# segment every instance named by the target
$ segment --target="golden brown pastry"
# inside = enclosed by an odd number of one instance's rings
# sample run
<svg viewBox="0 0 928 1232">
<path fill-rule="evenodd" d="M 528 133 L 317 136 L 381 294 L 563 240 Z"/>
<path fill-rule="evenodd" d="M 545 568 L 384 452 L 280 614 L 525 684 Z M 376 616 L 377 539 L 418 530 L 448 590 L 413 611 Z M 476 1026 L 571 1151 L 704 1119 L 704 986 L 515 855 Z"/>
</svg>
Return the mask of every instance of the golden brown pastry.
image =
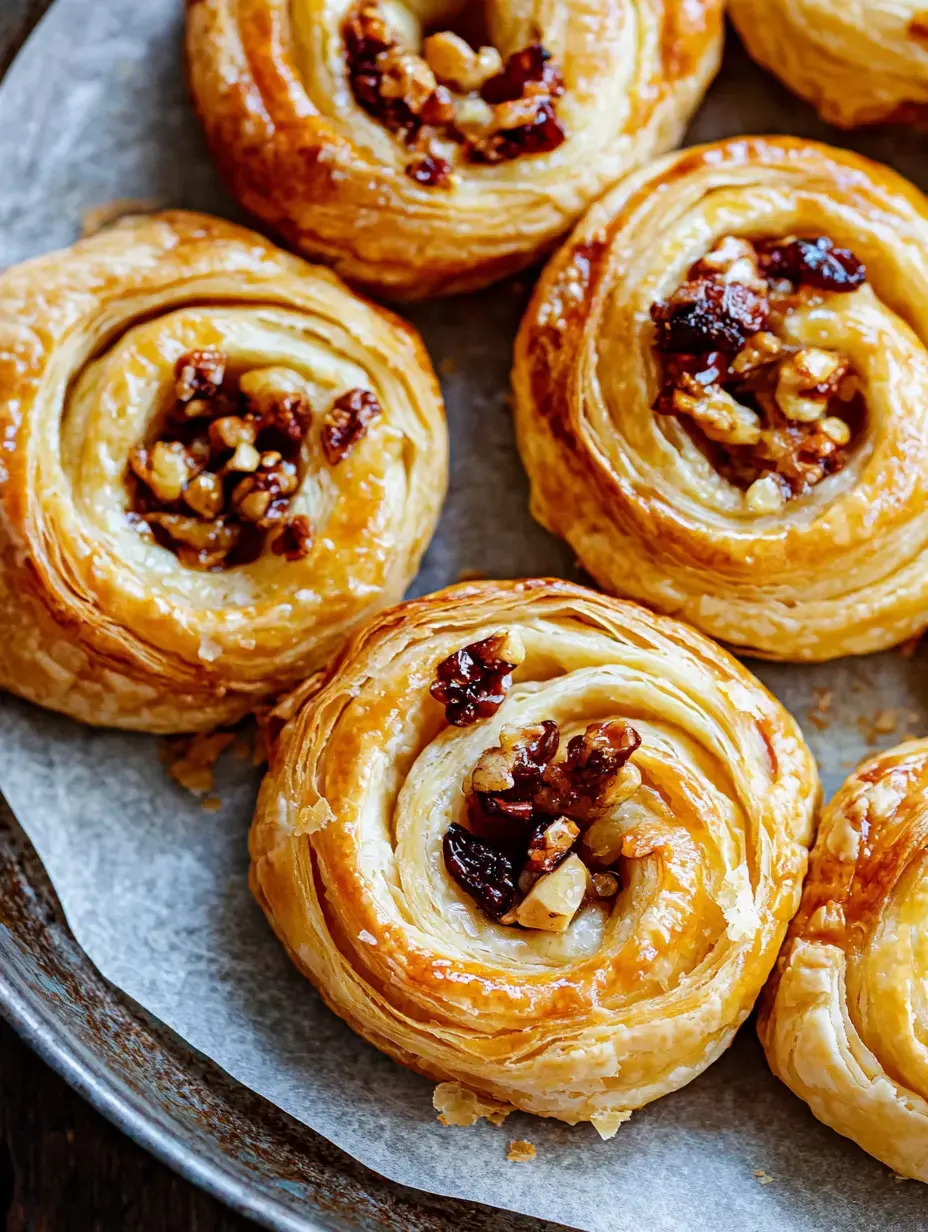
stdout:
<svg viewBox="0 0 928 1232">
<path fill-rule="evenodd" d="M 763 1000 L 758 1029 L 772 1070 L 811 1107 L 816 1117 L 904 1176 L 928 1182 L 928 1068 L 924 1024 L 928 891 L 928 740 L 913 740 L 872 758 L 856 769 L 823 813 L 801 902 Z"/>
<path fill-rule="evenodd" d="M 251 833 L 252 888 L 294 961 L 347 1024 L 394 1059 L 442 1083 L 435 1103 L 449 1123 L 514 1107 L 573 1123 L 588 1121 L 609 1138 L 633 1110 L 693 1079 L 726 1049 L 765 980 L 799 896 L 818 789 L 815 765 L 792 718 L 731 656 L 685 625 L 563 581 L 532 580 L 464 585 L 391 609 L 354 637 L 317 693 L 307 688 L 273 752 Z"/>
<path fill-rule="evenodd" d="M 897 174 L 850 153 L 794 139 L 755 137 L 686 150 L 628 179 L 596 204 L 546 270 L 520 329 L 514 367 L 519 444 L 532 482 L 532 510 L 544 525 L 564 537 L 602 587 L 687 619 L 709 634 L 745 651 L 782 659 L 819 660 L 889 647 L 921 631 L 928 619 L 928 201 Z"/>
<path fill-rule="evenodd" d="M 446 432 L 439 388 L 421 343 L 412 328 L 353 294 L 333 275 L 288 255 L 249 231 L 207 216 L 178 212 L 133 219 L 64 250 L 7 270 L 0 285 L 0 687 L 86 722 L 159 732 L 193 731 L 231 722 L 324 664 L 358 620 L 403 594 L 431 534 L 446 486 Z"/>
<path fill-rule="evenodd" d="M 729 13 L 750 54 L 794 91 L 814 105 L 826 120 L 845 129 L 880 122 L 925 122 L 928 118 L 928 6 L 924 0 L 730 0 Z"/>
<path fill-rule="evenodd" d="M 188 0 L 187 55 L 194 99 L 222 174 L 243 205 L 300 252 L 329 262 L 344 276 L 395 297 L 408 298 L 477 288 L 529 264 L 571 226 L 589 202 L 630 168 L 677 143 L 718 64 L 722 42 L 721 0 L 489 0 L 485 3 L 439 0 L 323 3 L 319 0 Z"/>
</svg>

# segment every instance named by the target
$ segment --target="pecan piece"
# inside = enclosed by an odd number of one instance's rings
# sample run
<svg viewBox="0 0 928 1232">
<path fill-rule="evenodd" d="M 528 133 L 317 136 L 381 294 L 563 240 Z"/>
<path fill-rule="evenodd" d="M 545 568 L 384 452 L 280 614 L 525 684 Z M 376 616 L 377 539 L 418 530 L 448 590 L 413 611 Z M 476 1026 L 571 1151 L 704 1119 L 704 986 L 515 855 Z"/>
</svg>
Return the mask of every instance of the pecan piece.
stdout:
<svg viewBox="0 0 928 1232">
<path fill-rule="evenodd" d="M 328 413 L 322 428 L 321 437 L 322 447 L 329 464 L 334 466 L 344 460 L 361 439 L 365 436 L 372 421 L 383 413 L 375 395 L 369 390 L 357 388 L 346 392 L 337 399 Z"/>
<path fill-rule="evenodd" d="M 491 717 L 501 706 L 512 683 L 512 671 L 524 660 L 525 650 L 517 633 L 501 632 L 460 649 L 441 662 L 436 669 L 436 679 L 430 689 L 431 696 L 445 707 L 446 718 L 453 726 L 469 726 L 481 719 Z"/>
<path fill-rule="evenodd" d="M 307 556 L 311 550 L 312 544 L 312 529 L 308 518 L 303 515 L 298 515 L 285 522 L 279 534 L 273 541 L 273 550 L 275 554 L 284 556 L 288 561 L 297 561 Z"/>
</svg>

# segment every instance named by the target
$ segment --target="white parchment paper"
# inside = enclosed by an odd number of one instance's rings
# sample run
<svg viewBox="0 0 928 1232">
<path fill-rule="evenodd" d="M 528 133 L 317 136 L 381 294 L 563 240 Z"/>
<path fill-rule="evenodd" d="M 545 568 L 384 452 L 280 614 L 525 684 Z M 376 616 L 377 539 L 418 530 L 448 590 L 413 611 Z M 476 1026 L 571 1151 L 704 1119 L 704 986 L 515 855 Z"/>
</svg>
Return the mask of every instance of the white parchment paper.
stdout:
<svg viewBox="0 0 928 1232">
<path fill-rule="evenodd" d="M 725 1057 L 689 1087 L 638 1112 L 611 1143 L 601 1143 L 590 1127 L 571 1128 L 514 1114 L 503 1128 L 444 1129 L 434 1120 L 430 1084 L 381 1057 L 326 1011 L 309 985 L 293 971 L 247 891 L 246 837 L 257 772 L 228 756 L 218 770 L 222 810 L 211 814 L 165 778 L 154 739 L 88 730 L 9 698 L 0 700 L 0 785 L 43 859 L 77 938 L 105 976 L 238 1079 L 387 1177 L 434 1192 L 477 1200 L 598 1232 L 873 1229 L 913 1232 L 928 1225 L 928 1191 L 915 1183 L 898 1184 L 888 1171 L 824 1127 L 768 1072 L 749 1024 Z M 181 0 L 58 0 L 0 87 L 0 266 L 73 241 L 88 211 L 124 197 L 239 216 L 218 185 L 186 97 L 180 64 Z M 525 280 L 458 301 L 425 305 L 411 311 L 443 376 L 452 433 L 453 475 L 449 503 L 413 592 L 424 593 L 475 569 L 491 576 L 576 575 L 570 551 L 534 525 L 527 512 L 527 485 L 516 453 L 507 400 L 511 342 L 526 295 Z M 758 672 L 802 721 L 823 768 L 829 793 L 864 753 L 925 731 L 928 656 L 892 654 L 809 669 L 760 666 Z M 787 131 L 845 143 L 730 46 L 725 71 L 693 126 L 694 141 L 742 131 Z M 928 186 L 924 136 L 875 132 L 849 142 Z M 519 1136 L 534 1142 L 539 1153 L 532 1163 L 506 1163 L 506 1143 Z M 831 690 L 831 710 L 823 713 L 821 690 Z"/>
</svg>

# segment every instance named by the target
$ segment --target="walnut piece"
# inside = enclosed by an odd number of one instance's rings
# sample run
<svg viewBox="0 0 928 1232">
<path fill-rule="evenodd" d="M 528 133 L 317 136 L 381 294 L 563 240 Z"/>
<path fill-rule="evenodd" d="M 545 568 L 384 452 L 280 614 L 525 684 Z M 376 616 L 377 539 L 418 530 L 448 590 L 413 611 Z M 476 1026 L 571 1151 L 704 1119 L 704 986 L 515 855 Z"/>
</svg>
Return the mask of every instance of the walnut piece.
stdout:
<svg viewBox="0 0 928 1232">
<path fill-rule="evenodd" d="M 229 373 L 225 354 L 208 349 L 182 355 L 175 365 L 175 401 L 164 421 L 159 439 L 131 450 L 129 460 L 132 523 L 162 546 L 173 550 L 183 565 L 199 569 L 217 569 L 254 560 L 266 546 L 266 532 L 275 531 L 274 549 L 290 561 L 307 555 L 312 541 L 307 518 L 297 517 L 289 524 L 289 503 L 299 486 L 299 461 L 312 413 L 303 376 L 283 367 L 253 369 L 233 378 Z"/>
<path fill-rule="evenodd" d="M 356 388 L 346 392 L 336 399 L 326 417 L 321 436 L 323 450 L 330 465 L 336 465 L 344 460 L 366 434 L 371 423 L 383 413 L 375 395 L 369 390 Z"/>
</svg>

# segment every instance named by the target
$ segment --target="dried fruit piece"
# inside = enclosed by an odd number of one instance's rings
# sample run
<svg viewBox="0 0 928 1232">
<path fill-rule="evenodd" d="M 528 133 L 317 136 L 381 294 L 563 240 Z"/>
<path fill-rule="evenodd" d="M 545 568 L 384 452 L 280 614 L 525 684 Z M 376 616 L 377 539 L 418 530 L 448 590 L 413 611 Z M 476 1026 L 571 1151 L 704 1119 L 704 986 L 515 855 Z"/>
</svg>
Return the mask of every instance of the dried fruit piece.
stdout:
<svg viewBox="0 0 928 1232">
<path fill-rule="evenodd" d="M 660 301 L 651 306 L 651 316 L 657 328 L 657 349 L 668 352 L 697 352 L 715 349 L 731 352 L 739 352 L 748 337 L 764 329 L 769 309 L 767 298 L 750 287 L 737 283 L 725 283 L 710 277 L 684 282 L 666 301 Z"/>
<path fill-rule="evenodd" d="M 770 277 L 787 279 L 795 285 L 806 285 L 828 291 L 853 291 L 866 282 L 866 266 L 849 250 L 837 247 L 825 236 L 813 240 L 795 239 L 768 242 L 758 245 L 761 267 L 764 273 Z"/>
<path fill-rule="evenodd" d="M 436 669 L 436 679 L 430 690 L 431 696 L 444 706 L 448 722 L 455 726 L 467 726 L 495 714 L 504 701 L 512 682 L 512 671 L 524 660 L 524 647 L 517 633 L 505 631 L 466 646 L 441 662 Z"/>
<path fill-rule="evenodd" d="M 540 93 L 556 99 L 564 94 L 564 83 L 559 71 L 553 62 L 550 52 L 540 43 L 534 43 L 515 52 L 508 57 L 501 72 L 485 82 L 481 90 L 483 100 L 494 105 L 518 99 L 529 93 Z"/>
<path fill-rule="evenodd" d="M 528 855 L 519 880 L 519 888 L 526 893 L 538 876 L 552 872 L 570 853 L 580 835 L 580 828 L 576 823 L 565 817 L 561 817 L 549 822 L 543 822 L 537 826 L 529 843 Z"/>
<path fill-rule="evenodd" d="M 428 187 L 448 187 L 451 182 L 451 165 L 446 159 L 430 154 L 425 154 L 414 159 L 405 166 L 405 174 L 421 185 Z"/>
<path fill-rule="evenodd" d="M 365 436 L 372 421 L 383 413 L 375 395 L 369 390 L 357 388 L 348 391 L 336 399 L 324 422 L 321 435 L 323 450 L 328 461 L 333 466 L 344 460 L 361 439 Z"/>
<path fill-rule="evenodd" d="M 443 839 L 443 854 L 446 867 L 459 886 L 476 901 L 487 915 L 497 920 L 510 910 L 516 897 L 516 866 L 511 854 L 501 850 L 456 824 L 451 824 Z"/>
</svg>

